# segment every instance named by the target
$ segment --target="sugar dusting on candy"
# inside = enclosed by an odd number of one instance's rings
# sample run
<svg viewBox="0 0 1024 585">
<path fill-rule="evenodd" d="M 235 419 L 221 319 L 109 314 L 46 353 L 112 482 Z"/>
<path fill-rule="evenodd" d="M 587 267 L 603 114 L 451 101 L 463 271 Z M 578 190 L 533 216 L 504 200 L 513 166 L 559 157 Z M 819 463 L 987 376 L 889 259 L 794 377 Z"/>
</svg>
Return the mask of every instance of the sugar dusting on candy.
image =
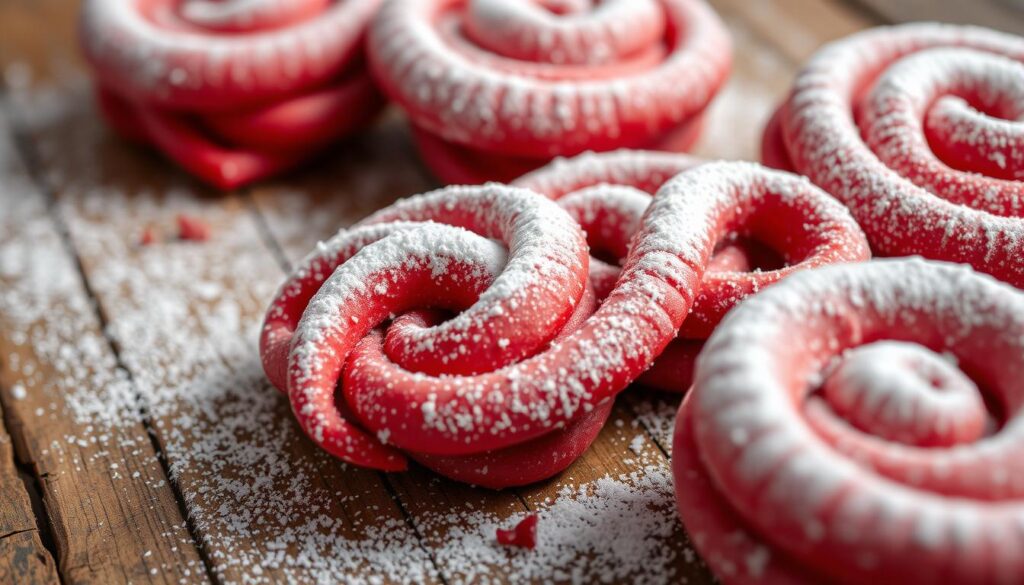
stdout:
<svg viewBox="0 0 1024 585">
<path fill-rule="evenodd" d="M 725 559 L 756 546 L 768 546 L 773 554 L 761 570 L 775 575 L 814 570 L 819 578 L 842 576 L 851 580 L 950 579 L 968 581 L 994 574 L 993 580 L 1018 580 L 1024 572 L 1019 554 L 1024 472 L 1019 463 L 1022 432 L 1019 379 L 1024 370 L 1024 293 L 963 266 L 902 259 L 830 267 L 799 273 L 743 303 L 719 326 L 699 360 L 694 390 L 680 411 L 675 434 L 674 465 L 677 479 L 686 479 L 692 491 L 678 490 L 682 516 L 716 571 L 723 571 Z M 933 367 L 949 368 L 938 352 L 948 352 L 987 383 L 994 399 L 1011 407 L 1004 424 L 983 439 L 930 450 L 867 435 L 833 418 L 813 394 L 832 359 L 851 348 L 893 337 L 917 344 L 912 356 L 930 351 Z M 897 421 L 884 420 L 886 413 L 876 410 L 877 422 L 917 425 L 929 412 Z M 730 539 L 734 531 L 749 535 L 745 545 Z"/>
<path fill-rule="evenodd" d="M 218 35 L 194 26 L 188 30 L 166 28 L 143 14 L 136 2 L 84 1 L 81 22 L 83 43 L 88 56 L 111 74 L 111 80 L 123 85 L 129 95 L 148 94 L 173 102 L 178 99 L 195 100 L 211 88 L 237 101 L 244 100 L 245 93 L 261 95 L 285 94 L 312 81 L 337 73 L 351 58 L 362 38 L 358 29 L 367 22 L 378 4 L 377 0 L 348 0 L 333 3 L 322 15 L 290 27 L 241 35 Z"/>
<path fill-rule="evenodd" d="M 17 222 L 26 237 L 0 244 L 0 306 L 10 339 L 31 346 L 64 376 L 57 379 L 72 417 L 95 426 L 90 433 L 67 440 L 104 443 L 107 427 L 136 421 L 139 402 L 147 409 L 192 518 L 224 584 L 292 582 L 415 583 L 438 578 L 423 544 L 401 519 L 386 519 L 355 481 L 344 488 L 323 483 L 324 471 L 336 464 L 327 456 L 294 456 L 301 438 L 282 399 L 266 383 L 255 358 L 258 317 L 281 277 L 251 218 L 181 188 L 126 190 L 102 180 L 98 122 L 81 111 L 85 87 L 70 93 L 17 96 L 21 118 L 46 127 L 65 123 L 70 114 L 78 131 L 68 134 L 72 143 L 58 145 L 49 131 L 38 144 L 44 160 L 71 153 L 75 156 L 48 169 L 47 179 L 63 186 L 56 211 L 66 221 L 88 267 L 89 284 L 103 302 L 102 311 L 127 369 L 121 371 L 114 362 L 97 362 L 95 348 L 108 342 L 93 330 L 94 307 L 77 290 L 82 286 L 73 262 L 59 242 L 40 247 L 39 242 L 53 240 L 41 199 L 17 194 L 29 185 L 5 177 L 5 210 L 0 223 Z M 447 573 L 464 575 L 466 581 L 488 583 L 508 579 L 539 582 L 678 581 L 677 565 L 698 563 L 691 549 L 663 545 L 679 529 L 672 498 L 672 479 L 663 461 L 640 461 L 635 471 L 565 488 L 535 508 L 543 523 L 536 550 L 524 555 L 494 544 L 495 529 L 507 521 L 482 510 L 417 514 L 412 518 L 422 535 L 447 530 L 439 549 L 430 551 Z M 138 226 L 150 222 L 171 226 L 176 212 L 204 217 L 217 231 L 216 241 L 177 246 L 137 247 Z M 67 303 L 89 320 L 52 321 L 48 307 Z M 38 366 L 6 360 L 4 365 L 19 371 L 23 382 L 39 380 Z M 295 214 L 274 223 L 296 234 L 308 227 L 305 216 Z M 337 506 L 345 501 L 362 510 L 347 519 L 354 529 L 346 528 Z M 31 397 L 31 384 L 19 383 L 11 393 Z M 13 155 L 0 140 L 0 165 Z M 206 579 L 201 568 L 192 568 L 195 583 Z M 35 414 L 43 421 L 54 414 L 48 407 Z"/>
<path fill-rule="evenodd" d="M 480 187 L 452 187 L 406 200 L 369 217 L 359 231 L 396 220 L 439 220 L 449 215 L 478 231 L 480 235 L 450 226 L 426 224 L 414 229 L 395 232 L 348 257 L 318 288 L 303 312 L 290 351 L 288 389 L 296 411 L 308 433 L 337 455 L 363 464 L 362 445 L 350 449 L 339 442 L 353 433 L 320 397 L 336 385 L 331 379 L 324 387 L 320 378 L 336 376 L 338 353 L 352 351 L 350 330 L 360 335 L 388 315 L 392 298 L 400 298 L 401 274 L 426 269 L 432 280 L 453 279 L 448 286 L 467 288 L 486 275 L 492 280 L 473 305 L 429 333 L 441 332 L 453 341 L 454 358 L 472 360 L 468 344 L 482 345 L 493 341 L 507 349 L 507 337 L 486 341 L 482 335 L 498 335 L 494 328 L 522 337 L 523 322 L 531 338 L 546 330 L 529 351 L 543 350 L 575 308 L 584 289 L 586 249 L 579 227 L 552 202 L 531 192 L 498 185 Z M 410 399 L 382 403 L 375 396 L 382 388 L 402 392 L 408 386 L 431 382 L 424 377 L 409 376 L 406 382 L 397 382 L 398 373 L 379 384 L 357 385 L 364 361 L 359 359 L 350 364 L 345 390 L 353 409 L 368 424 L 381 424 L 391 443 L 420 452 L 434 453 L 434 442 L 408 438 L 414 424 L 402 424 L 401 411 L 422 411 L 425 426 L 451 435 L 464 449 L 488 450 L 467 440 L 484 432 L 499 435 L 508 427 L 483 425 L 478 419 L 501 392 L 467 377 L 436 378 L 438 385 L 465 388 L 456 407 L 466 409 L 449 418 L 435 420 L 430 408 L 421 405 L 428 392 L 418 392 Z M 342 233 L 304 262 L 280 295 L 284 300 L 300 291 L 299 285 L 317 269 L 319 260 L 336 255 L 335 250 L 356 231 Z M 436 353 L 440 338 L 429 340 L 412 338 L 405 346 L 411 354 Z M 481 234 L 508 242 L 511 249 L 507 262 Z M 349 339 L 350 347 L 332 348 L 332 339 Z M 274 301 L 267 324 L 273 323 L 275 310 L 286 301 Z M 372 303 L 354 303 L 354 299 L 371 299 L 382 304 L 379 309 Z M 573 417 L 576 411 L 566 409 L 565 419 Z M 442 362 L 452 356 L 438 355 Z"/>
<path fill-rule="evenodd" d="M 505 153 L 525 156 L 575 154 L 599 144 L 623 145 L 623 140 L 637 141 L 639 135 L 657 134 L 694 116 L 707 105 L 722 82 L 732 56 L 724 27 L 706 4 L 689 0 L 658 0 L 672 30 L 683 30 L 667 55 L 657 55 L 654 64 L 645 64 L 644 59 L 617 61 L 603 77 L 580 78 L 578 71 L 559 74 L 558 65 L 513 60 L 483 49 L 460 37 L 458 19 L 474 18 L 473 12 L 461 7 L 441 11 L 441 1 L 411 1 L 386 3 L 371 28 L 369 49 L 372 66 L 386 92 L 410 112 L 416 124 L 451 141 L 478 147 L 489 145 Z M 626 12 L 642 11 L 649 1 L 630 5 Z M 595 10 L 598 19 L 604 10 Z"/>
<path fill-rule="evenodd" d="M 821 49 L 801 71 L 783 111 L 782 130 L 788 156 L 795 168 L 846 204 L 863 227 L 874 249 L 881 254 L 896 256 L 918 254 L 941 260 L 964 262 L 1018 286 L 1024 286 L 1024 223 L 1019 214 L 1020 181 L 1001 186 L 1014 196 L 1002 201 L 990 201 L 992 180 L 976 174 L 945 169 L 939 185 L 919 184 L 884 164 L 865 142 L 854 118 L 855 102 L 876 73 L 896 64 L 904 74 L 882 79 L 877 87 L 879 104 L 890 103 L 904 90 L 911 92 L 899 99 L 920 97 L 919 92 L 990 77 L 991 88 L 980 93 L 1004 92 L 1008 84 L 1019 95 L 1019 76 L 1005 71 L 1017 71 L 1024 58 L 1024 41 L 1019 37 L 976 27 L 920 23 L 866 30 Z M 905 117 L 888 115 L 880 118 L 880 137 L 905 130 L 898 122 Z M 920 137 L 896 137 L 895 156 L 906 157 L 911 153 L 908 140 L 920 141 Z M 965 64 L 982 60 L 994 65 L 973 70 L 972 76 L 961 76 Z M 1003 130 L 1016 126 L 1011 135 L 1021 136 L 1019 123 L 1004 119 Z M 936 74 L 947 70 L 956 76 L 936 85 Z M 998 152 L 1004 145 L 988 144 L 981 152 Z M 1014 217 L 990 214 L 998 206 Z M 957 195 L 952 187 L 970 193 Z M 908 60 L 917 53 L 921 59 Z M 915 67 L 908 75 L 908 64 Z M 948 108 L 949 100 L 940 100 Z"/>
<path fill-rule="evenodd" d="M 345 391 L 351 407 L 365 424 L 390 429 L 388 441 L 407 449 L 447 455 L 468 454 L 474 449 L 507 447 L 563 425 L 579 414 L 613 396 L 649 363 L 654 346 L 662 347 L 674 334 L 684 313 L 679 310 L 692 304 L 694 281 L 704 270 L 716 243 L 740 215 L 734 208 L 759 205 L 768 200 L 786 205 L 815 201 L 808 216 L 820 222 L 820 232 L 807 239 L 815 254 L 806 262 L 864 259 L 867 255 L 866 243 L 846 211 L 804 179 L 766 170 L 752 163 L 709 163 L 674 179 L 663 187 L 645 215 L 644 225 L 626 261 L 623 276 L 605 304 L 580 329 L 546 351 L 494 373 L 445 379 L 411 375 L 392 364 L 368 369 L 358 392 Z M 348 274 L 344 266 L 334 273 L 314 299 L 298 328 L 291 367 L 291 382 L 323 384 L 317 376 L 333 377 L 338 357 L 325 341 L 352 328 L 339 307 L 353 306 L 348 300 L 366 282 L 368 257 L 361 259 Z M 438 196 L 457 197 L 459 188 L 421 197 L 380 214 L 385 218 L 410 219 L 417 205 L 434 204 Z M 534 204 L 551 207 L 550 217 L 564 216 L 550 202 Z M 529 233 L 521 240 L 525 250 L 531 239 Z M 355 373 L 346 378 L 351 388 Z M 398 257 L 383 256 L 390 263 Z"/>
<path fill-rule="evenodd" d="M 364 67 L 362 38 L 380 0 L 293 0 L 289 3 L 278 0 L 159 0 L 143 2 L 84 1 L 82 6 L 79 30 L 83 55 L 97 80 L 97 94 L 101 112 L 114 130 L 134 143 L 152 145 L 189 172 L 221 190 L 229 190 L 292 169 L 325 146 L 370 121 L 384 103 Z"/>
</svg>

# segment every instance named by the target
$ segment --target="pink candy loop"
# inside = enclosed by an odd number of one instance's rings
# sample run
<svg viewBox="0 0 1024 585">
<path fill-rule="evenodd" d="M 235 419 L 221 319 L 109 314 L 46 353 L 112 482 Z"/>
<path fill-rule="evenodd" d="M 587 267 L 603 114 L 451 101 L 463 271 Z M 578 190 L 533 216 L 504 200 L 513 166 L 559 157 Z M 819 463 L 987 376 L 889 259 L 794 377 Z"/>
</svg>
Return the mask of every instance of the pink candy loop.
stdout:
<svg viewBox="0 0 1024 585">
<path fill-rule="evenodd" d="M 627 59 L 656 49 L 666 34 L 665 14 L 656 0 L 608 0 L 593 6 L 545 6 L 543 2 L 509 2 L 501 0 L 469 0 L 465 22 L 465 32 L 478 46 L 510 59 L 558 65 L 603 65 Z"/>
<path fill-rule="evenodd" d="M 614 285 L 598 307 L 587 274 L 589 257 L 580 226 L 553 202 L 528 190 L 497 185 L 451 188 L 403 201 L 374 215 L 315 251 L 283 286 L 267 313 L 261 344 L 262 359 L 269 378 L 290 397 L 295 414 L 307 435 L 334 455 L 352 463 L 387 470 L 403 469 L 406 455 L 456 479 L 497 487 L 535 481 L 561 471 L 593 440 L 607 416 L 612 399 L 645 371 L 675 335 L 693 304 L 697 287 L 716 247 L 743 222 L 743 209 L 762 200 L 780 203 L 798 192 L 799 179 L 751 164 L 714 162 L 678 176 L 660 189 L 645 212 Z"/>
<path fill-rule="evenodd" d="M 864 236 L 843 206 L 807 182 L 793 176 L 764 172 L 742 173 L 730 187 L 735 206 L 726 222 L 727 236 L 718 241 L 694 307 L 666 354 L 638 381 L 665 390 L 685 392 L 692 381 L 692 364 L 701 345 L 724 315 L 742 299 L 797 271 L 831 263 L 866 260 L 870 255 Z M 593 254 L 606 260 L 591 259 L 591 282 L 599 299 L 615 286 L 619 274 L 618 263 L 625 258 L 651 197 L 643 191 L 653 192 L 673 183 L 669 178 L 704 161 L 682 155 L 636 151 L 581 155 L 573 159 L 561 160 L 517 180 L 515 184 L 541 192 L 558 201 L 583 227 Z"/>
<path fill-rule="evenodd" d="M 1007 583 L 1024 579 L 1024 560 L 1021 556 L 1024 484 L 1021 377 L 1024 373 L 1024 294 L 961 266 L 912 260 L 888 260 L 817 269 L 794 275 L 738 306 L 715 331 L 698 361 L 696 380 L 677 417 L 673 461 L 681 517 L 702 556 L 726 583 L 910 582 Z M 990 415 L 982 404 L 982 392 L 1001 408 Z M 994 419 L 983 431 L 979 417 Z"/>
<path fill-rule="evenodd" d="M 877 253 L 888 256 L 921 255 L 929 258 L 965 263 L 1019 287 L 1024 286 L 1024 189 L 1021 172 L 1024 147 L 1024 39 L 979 28 L 929 24 L 913 24 L 865 31 L 826 46 L 803 68 L 791 93 L 766 130 L 763 159 L 770 165 L 802 173 L 850 208 Z"/>
</svg>

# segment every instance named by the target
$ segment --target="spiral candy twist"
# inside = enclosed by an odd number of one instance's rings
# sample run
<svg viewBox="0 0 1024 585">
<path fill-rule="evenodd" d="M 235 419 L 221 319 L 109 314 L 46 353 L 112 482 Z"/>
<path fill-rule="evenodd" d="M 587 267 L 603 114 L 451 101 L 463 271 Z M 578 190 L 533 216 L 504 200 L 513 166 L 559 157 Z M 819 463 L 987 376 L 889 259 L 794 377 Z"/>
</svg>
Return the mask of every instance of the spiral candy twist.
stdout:
<svg viewBox="0 0 1024 585">
<path fill-rule="evenodd" d="M 1024 371 L 1024 294 L 964 266 L 903 259 L 822 268 L 797 274 L 739 305 L 715 331 L 698 361 L 695 386 L 682 405 L 676 424 L 673 463 L 680 514 L 699 551 L 726 583 L 914 582 L 1011 583 L 1024 577 L 1024 560 L 1021 556 L 1024 483 L 1020 378 Z M 997 406 L 990 413 L 983 396 Z"/>
<path fill-rule="evenodd" d="M 1024 124 L 1024 39 L 980 28 L 929 24 L 915 24 L 869 30 L 832 44 L 821 50 L 802 70 L 789 97 L 767 127 L 763 145 L 765 163 L 804 174 L 849 207 L 877 253 L 888 256 L 921 255 L 929 258 L 965 263 L 1018 287 L 1024 287 Z"/>
<path fill-rule="evenodd" d="M 698 135 L 701 113 L 724 82 L 732 60 L 727 32 L 715 14 L 700 0 L 612 0 L 603 2 L 536 0 L 509 2 L 498 0 L 402 0 L 385 4 L 370 33 L 371 67 L 384 92 L 409 113 L 424 160 L 442 180 L 454 183 L 478 183 L 487 180 L 510 180 L 558 156 L 632 146 L 685 151 Z"/>
<path fill-rule="evenodd" d="M 693 363 L 705 340 L 724 315 L 741 300 L 796 271 L 831 263 L 867 260 L 870 255 L 865 237 L 843 206 L 805 180 L 783 173 L 773 173 L 755 166 L 731 165 L 718 168 L 743 169 L 736 180 L 728 183 L 737 206 L 729 221 L 726 237 L 719 241 L 690 315 L 685 320 L 677 338 L 639 381 L 662 390 L 685 392 L 691 385 Z M 616 152 L 584 155 L 555 163 L 518 179 L 514 184 L 540 192 L 556 200 L 582 225 L 593 254 L 610 259 L 612 263 L 591 257 L 590 270 L 592 284 L 599 300 L 614 287 L 619 275 L 619 262 L 627 256 L 631 239 L 637 231 L 654 192 L 660 189 L 679 189 L 669 178 L 694 166 L 701 173 L 701 159 L 679 154 L 624 150 Z"/>
<path fill-rule="evenodd" d="M 347 134 L 371 119 L 383 102 L 362 65 L 364 32 L 380 0 L 125 0 L 85 0 L 80 27 L 83 50 L 98 79 L 100 105 L 111 126 L 128 138 L 153 145 L 194 175 L 220 189 L 229 189 L 285 171 L 303 162 L 327 144 Z"/>
</svg>

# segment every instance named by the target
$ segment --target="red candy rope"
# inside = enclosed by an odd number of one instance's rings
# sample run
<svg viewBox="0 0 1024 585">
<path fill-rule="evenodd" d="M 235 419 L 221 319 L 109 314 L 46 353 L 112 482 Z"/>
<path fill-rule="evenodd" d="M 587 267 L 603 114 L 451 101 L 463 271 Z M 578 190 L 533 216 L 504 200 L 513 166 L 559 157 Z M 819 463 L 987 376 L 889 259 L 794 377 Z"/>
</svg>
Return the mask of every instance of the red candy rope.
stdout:
<svg viewBox="0 0 1024 585">
<path fill-rule="evenodd" d="M 295 331 L 314 308 L 346 307 L 360 314 L 341 319 L 357 330 L 343 386 L 356 393 L 359 370 L 397 365 L 407 375 L 413 372 L 454 375 L 496 370 L 575 331 L 594 310 L 593 295 L 585 288 L 586 254 L 580 230 L 564 213 L 531 192 L 497 187 L 449 190 L 409 200 L 382 211 L 352 230 L 343 232 L 308 258 L 283 289 L 268 314 L 260 346 L 267 374 L 280 389 L 292 388 L 290 394 L 301 424 L 326 450 L 349 462 L 394 471 L 405 467 L 404 455 L 386 446 L 389 430 L 378 431 L 375 438 L 357 427 L 333 407 L 333 383 L 325 394 L 298 389 L 300 384 L 289 384 L 286 369 Z M 411 456 L 449 477 L 493 487 L 527 483 L 550 476 L 567 466 L 589 446 L 609 414 L 611 401 L 582 410 L 565 428 L 502 449 L 484 450 L 455 457 L 444 454 L 409 452 Z M 382 314 L 363 301 L 318 303 L 344 271 L 358 270 L 362 262 L 364 271 L 355 287 L 391 308 Z M 444 322 L 434 314 L 415 312 L 399 316 L 386 333 L 371 330 L 391 313 L 402 314 L 401 303 L 463 312 Z M 509 242 L 510 258 L 499 244 L 455 227 L 427 223 L 423 220 L 472 227 Z M 327 375 L 339 378 L 336 369 Z"/>
<path fill-rule="evenodd" d="M 930 258 L 966 263 L 1019 287 L 1024 285 L 1024 141 L 1024 39 L 979 28 L 919 24 L 877 29 L 854 35 L 821 50 L 802 71 L 790 96 L 767 128 L 763 145 L 765 163 L 781 168 L 797 170 L 845 203 L 863 227 L 875 251 L 892 256 L 920 254 Z"/>
<path fill-rule="evenodd" d="M 1024 372 L 1024 294 L 966 267 L 918 260 L 885 260 L 864 264 L 829 267 L 797 274 L 738 306 L 715 331 L 700 358 L 694 387 L 683 403 L 676 423 L 673 463 L 679 512 L 699 552 L 725 583 L 886 583 L 909 582 L 1006 583 L 1024 580 L 1024 504 L 1024 473 L 1021 377 Z M 979 389 L 999 408 L 989 414 Z"/>
<path fill-rule="evenodd" d="M 268 312 L 261 340 L 261 354 L 269 379 L 288 393 L 301 427 L 322 447 L 344 461 L 385 470 L 403 470 L 407 455 L 453 478 L 494 487 L 532 482 L 559 472 L 590 444 L 606 418 L 613 397 L 641 374 L 674 336 L 691 308 L 696 289 L 717 242 L 734 230 L 746 198 L 739 189 L 751 176 L 763 176 L 766 185 L 790 185 L 793 179 L 748 163 L 709 164 L 668 184 L 650 204 L 614 288 L 595 311 L 587 273 L 589 254 L 579 225 L 553 202 L 530 191 L 506 186 L 453 187 L 400 202 L 339 235 L 309 256 L 281 289 Z M 418 308 L 456 314 L 444 322 L 443 315 Z M 397 316 L 386 330 L 376 329 Z"/>
<path fill-rule="evenodd" d="M 660 389 L 683 392 L 691 386 L 693 362 L 704 341 L 726 312 L 747 296 L 796 271 L 831 263 L 866 260 L 870 254 L 863 234 L 840 204 L 807 182 L 778 174 L 750 171 L 742 176 L 734 226 L 717 248 L 692 311 L 680 330 L 679 336 L 640 381 Z M 553 164 L 517 180 L 515 184 L 540 192 L 554 199 L 582 225 L 593 253 L 619 262 L 627 256 L 629 244 L 651 199 L 645 192 L 654 192 L 670 177 L 703 162 L 683 155 L 637 151 L 621 151 L 601 154 L 589 154 Z M 619 275 L 618 266 L 591 258 L 591 280 L 599 300 L 614 287 Z M 778 263 L 781 255 L 783 265 L 769 271 L 756 267 Z"/>
<path fill-rule="evenodd" d="M 152 144 L 195 176 L 219 188 L 228 190 L 295 167 L 327 144 L 363 125 L 383 104 L 362 63 L 362 36 L 380 0 L 140 0 L 134 1 L 86 0 L 82 9 L 81 34 L 84 53 L 98 76 L 100 106 L 111 125 L 128 139 Z"/>
<path fill-rule="evenodd" d="M 535 0 L 509 3 L 503 0 L 401 0 L 385 4 L 371 29 L 369 54 L 373 72 L 384 92 L 409 113 L 424 160 L 441 179 L 450 182 L 508 181 L 559 156 L 629 147 L 686 150 L 699 135 L 701 114 L 723 83 L 731 65 L 731 50 L 727 32 L 715 13 L 700 0 L 612 0 L 603 2 Z"/>
</svg>

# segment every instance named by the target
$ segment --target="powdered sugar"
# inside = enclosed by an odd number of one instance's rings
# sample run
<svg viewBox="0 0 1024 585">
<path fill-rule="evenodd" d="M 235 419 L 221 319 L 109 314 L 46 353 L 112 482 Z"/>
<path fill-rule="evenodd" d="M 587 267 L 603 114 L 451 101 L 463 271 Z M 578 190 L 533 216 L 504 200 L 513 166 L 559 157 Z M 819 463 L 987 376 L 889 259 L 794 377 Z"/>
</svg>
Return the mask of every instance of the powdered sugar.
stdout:
<svg viewBox="0 0 1024 585">
<path fill-rule="evenodd" d="M 492 573 L 477 568 L 501 566 L 508 579 L 544 583 L 569 582 L 576 583 L 640 581 L 654 583 L 677 582 L 685 577 L 673 569 L 652 571 L 652 567 L 665 568 L 687 564 L 680 559 L 687 558 L 695 573 L 699 570 L 698 563 L 682 542 L 678 548 L 664 546 L 664 542 L 679 528 L 673 500 L 671 476 L 665 466 L 647 466 L 626 475 L 600 478 L 591 483 L 562 489 L 554 499 L 539 506 L 536 511 L 539 517 L 537 548 L 532 551 L 510 551 L 493 543 L 494 530 L 505 522 L 489 514 L 471 514 L 465 528 L 449 533 L 449 539 L 438 555 L 445 559 L 456 553 L 467 557 L 457 567 L 466 571 L 460 575 L 462 582 L 497 583 Z M 420 527 L 428 531 L 431 523 L 429 518 Z"/>
<path fill-rule="evenodd" d="M 172 9 L 163 3 L 148 14 L 135 2 L 89 1 L 84 3 L 82 15 L 82 34 L 85 51 L 107 83 L 132 96 L 146 95 L 153 100 L 175 105 L 208 103 L 212 91 L 221 98 L 220 105 L 252 103 L 252 96 L 283 95 L 338 73 L 352 58 L 358 49 L 362 30 L 377 8 L 378 0 L 348 0 L 332 3 L 321 16 L 287 27 L 241 35 L 209 35 L 197 28 L 183 29 L 166 26 L 162 19 L 172 18 L 160 11 Z"/>
<path fill-rule="evenodd" d="M 979 387 L 952 363 L 918 345 L 893 342 L 879 342 L 850 350 L 841 359 L 836 369 L 823 384 L 823 396 L 837 413 L 852 424 L 868 433 L 888 440 L 926 447 L 948 447 L 961 443 L 970 443 L 982 438 L 988 416 Z"/>
<path fill-rule="evenodd" d="M 859 90 L 869 84 L 877 72 L 912 54 L 938 48 L 978 51 L 1019 62 L 1024 61 L 1024 45 L 1019 37 L 978 28 L 930 24 L 914 24 L 870 30 L 826 46 L 809 62 L 798 78 L 783 115 L 785 141 L 794 166 L 851 208 L 877 251 L 887 255 L 923 254 L 938 259 L 965 262 L 1017 285 L 1024 284 L 1024 263 L 1020 262 L 1024 245 L 1024 229 L 1019 218 L 1000 217 L 988 213 L 985 188 L 975 190 L 971 198 L 977 202 L 979 210 L 939 198 L 887 166 L 865 144 L 853 119 L 854 101 L 860 97 Z M 925 79 L 939 67 L 947 67 L 949 51 L 942 52 L 934 67 L 915 60 L 917 73 L 908 79 L 892 79 L 882 85 Z M 965 181 L 964 172 L 947 179 Z M 964 202 L 964 198 L 953 195 L 953 202 Z M 974 62 L 979 58 L 967 55 L 963 58 Z M 1012 191 L 1020 186 L 1007 185 Z M 947 78 L 943 83 L 956 83 Z"/>
</svg>

